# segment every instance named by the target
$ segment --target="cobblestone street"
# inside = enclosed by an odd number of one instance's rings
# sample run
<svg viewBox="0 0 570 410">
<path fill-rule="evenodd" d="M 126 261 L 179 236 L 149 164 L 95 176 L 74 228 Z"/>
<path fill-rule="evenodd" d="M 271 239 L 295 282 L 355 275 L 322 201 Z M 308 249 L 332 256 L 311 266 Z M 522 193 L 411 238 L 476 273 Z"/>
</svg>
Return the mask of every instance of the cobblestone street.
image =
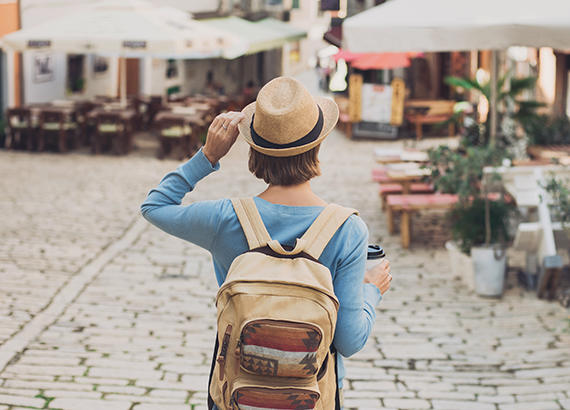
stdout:
<svg viewBox="0 0 570 410">
<path fill-rule="evenodd" d="M 214 297 L 217 288 L 208 252 L 166 235 L 142 219 L 138 210 L 149 189 L 179 164 L 172 160 L 157 161 L 150 150 L 140 150 L 127 157 L 17 153 L 0 150 L 1 189 L 0 260 L 0 410 L 16 409 L 117 410 L 160 410 L 205 409 L 207 379 L 213 346 L 215 321 Z M 503 299 L 483 299 L 470 292 L 462 281 L 452 275 L 445 250 L 417 245 L 403 251 L 398 236 L 388 236 L 375 185 L 370 179 L 374 150 L 381 143 L 349 141 L 336 131 L 324 143 L 321 153 L 323 176 L 314 181 L 314 190 L 326 200 L 358 208 L 369 228 L 371 242 L 382 243 L 393 266 L 393 286 L 379 306 L 376 327 L 364 350 L 346 361 L 345 407 L 363 409 L 422 409 L 533 410 L 570 409 L 570 325 L 568 312 L 557 303 L 538 300 L 534 293 L 522 291 L 512 279 Z M 247 147 L 241 140 L 222 162 L 221 170 L 204 179 L 186 201 L 257 194 L 264 186 L 247 172 Z"/>
</svg>

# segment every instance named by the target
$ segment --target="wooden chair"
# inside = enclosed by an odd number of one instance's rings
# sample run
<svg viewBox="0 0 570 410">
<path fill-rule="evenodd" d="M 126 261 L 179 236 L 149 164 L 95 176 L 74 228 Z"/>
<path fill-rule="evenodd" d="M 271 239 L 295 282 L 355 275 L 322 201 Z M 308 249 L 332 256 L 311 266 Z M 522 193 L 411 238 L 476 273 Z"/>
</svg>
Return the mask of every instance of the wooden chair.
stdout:
<svg viewBox="0 0 570 410">
<path fill-rule="evenodd" d="M 12 108 L 7 110 L 7 127 L 10 138 L 10 149 L 23 149 L 32 150 L 35 144 L 33 118 L 32 120 L 31 110 L 27 108 Z"/>
<path fill-rule="evenodd" d="M 407 121 L 415 125 L 416 140 L 420 140 L 423 135 L 422 126 L 425 124 L 435 124 L 442 123 L 451 119 L 454 113 L 455 101 L 443 100 L 410 100 L 405 103 L 405 117 Z M 448 130 L 449 136 L 455 135 L 455 125 L 451 120 L 448 124 Z"/>
<path fill-rule="evenodd" d="M 44 109 L 40 112 L 39 119 L 38 148 L 40 152 L 45 150 L 46 146 L 51 142 L 49 139 L 52 135 L 57 142 L 57 149 L 63 153 L 68 151 L 69 147 L 76 147 L 77 143 L 77 124 L 73 115 L 65 113 L 64 111 L 56 109 Z"/>
<path fill-rule="evenodd" d="M 153 122 L 156 116 L 163 108 L 163 97 L 161 96 L 151 96 L 150 99 L 148 106 L 147 115 L 147 126 L 150 126 Z"/>
<path fill-rule="evenodd" d="M 83 101 L 78 104 L 77 112 L 77 116 L 76 118 L 80 134 L 80 142 L 85 146 L 89 146 L 91 139 L 90 131 L 92 131 L 92 123 L 90 122 L 89 113 L 96 108 L 100 104 L 90 101 Z"/>
<path fill-rule="evenodd" d="M 135 117 L 133 120 L 133 125 L 135 130 L 141 130 L 146 127 L 149 123 L 149 110 L 150 102 L 138 97 L 134 97 L 132 101 L 132 106 L 136 113 Z"/>
<path fill-rule="evenodd" d="M 177 146 L 177 158 L 181 160 L 192 154 L 192 129 L 188 123 L 182 118 L 162 118 L 157 125 L 160 145 L 158 153 L 158 158 L 162 159 L 171 152 L 174 146 Z"/>
<path fill-rule="evenodd" d="M 121 154 L 126 154 L 128 151 L 129 130 L 122 118 L 120 112 L 102 112 L 97 113 L 95 122 L 96 124 L 95 129 L 91 143 L 92 147 L 92 153 L 98 154 L 104 151 L 112 151 Z"/>
</svg>

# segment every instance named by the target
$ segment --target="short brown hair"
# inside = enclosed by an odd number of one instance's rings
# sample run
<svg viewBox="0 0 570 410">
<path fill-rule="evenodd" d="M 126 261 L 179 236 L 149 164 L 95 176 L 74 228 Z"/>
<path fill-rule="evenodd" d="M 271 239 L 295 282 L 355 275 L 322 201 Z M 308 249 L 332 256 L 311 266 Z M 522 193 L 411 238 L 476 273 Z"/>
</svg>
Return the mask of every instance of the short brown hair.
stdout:
<svg viewBox="0 0 570 410">
<path fill-rule="evenodd" d="M 264 180 L 267 184 L 272 185 L 290 186 L 303 183 L 321 174 L 319 164 L 318 155 L 320 144 L 306 152 L 297 155 L 288 157 L 274 157 L 263 154 L 251 148 L 249 155 L 249 169 L 256 177 Z"/>
</svg>

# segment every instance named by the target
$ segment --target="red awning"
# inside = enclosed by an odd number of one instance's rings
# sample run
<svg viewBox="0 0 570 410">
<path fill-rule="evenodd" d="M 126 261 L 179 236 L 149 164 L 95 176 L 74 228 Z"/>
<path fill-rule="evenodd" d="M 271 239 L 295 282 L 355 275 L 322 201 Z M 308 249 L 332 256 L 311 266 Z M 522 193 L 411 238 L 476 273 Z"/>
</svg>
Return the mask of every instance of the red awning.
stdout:
<svg viewBox="0 0 570 410">
<path fill-rule="evenodd" d="M 421 53 L 354 53 L 344 49 L 340 49 L 338 53 L 333 56 L 336 62 L 342 59 L 348 63 L 350 63 L 352 67 L 363 70 L 384 69 L 392 69 L 404 67 L 409 67 L 411 63 L 409 59 L 424 55 Z"/>
<path fill-rule="evenodd" d="M 363 56 L 365 54 L 359 53 L 353 53 L 345 49 L 340 49 L 333 57 L 336 62 L 337 62 L 341 59 L 348 63 L 349 63 Z"/>
<path fill-rule="evenodd" d="M 351 67 L 363 70 L 386 69 L 392 69 L 406 67 L 410 67 L 410 59 L 407 53 L 372 53 L 370 54 L 365 54 L 361 57 L 355 60 L 351 63 Z"/>
</svg>

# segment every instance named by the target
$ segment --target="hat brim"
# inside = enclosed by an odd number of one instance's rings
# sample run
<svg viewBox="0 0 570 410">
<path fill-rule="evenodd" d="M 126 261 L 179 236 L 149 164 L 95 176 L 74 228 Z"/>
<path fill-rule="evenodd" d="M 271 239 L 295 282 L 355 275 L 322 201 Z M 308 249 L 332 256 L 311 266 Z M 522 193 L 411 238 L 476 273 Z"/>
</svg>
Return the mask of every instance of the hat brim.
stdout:
<svg viewBox="0 0 570 410">
<path fill-rule="evenodd" d="M 259 152 L 269 156 L 280 157 L 286 157 L 298 155 L 311 149 L 320 144 L 333 129 L 338 121 L 339 115 L 338 105 L 332 99 L 324 97 L 313 97 L 316 103 L 321 109 L 323 113 L 323 127 L 319 136 L 313 141 L 307 144 L 295 147 L 279 149 L 262 147 L 256 144 L 252 139 L 250 127 L 256 107 L 256 102 L 251 103 L 245 107 L 242 111 L 246 118 L 240 122 L 238 126 L 239 132 L 243 139 L 254 149 Z"/>
</svg>

